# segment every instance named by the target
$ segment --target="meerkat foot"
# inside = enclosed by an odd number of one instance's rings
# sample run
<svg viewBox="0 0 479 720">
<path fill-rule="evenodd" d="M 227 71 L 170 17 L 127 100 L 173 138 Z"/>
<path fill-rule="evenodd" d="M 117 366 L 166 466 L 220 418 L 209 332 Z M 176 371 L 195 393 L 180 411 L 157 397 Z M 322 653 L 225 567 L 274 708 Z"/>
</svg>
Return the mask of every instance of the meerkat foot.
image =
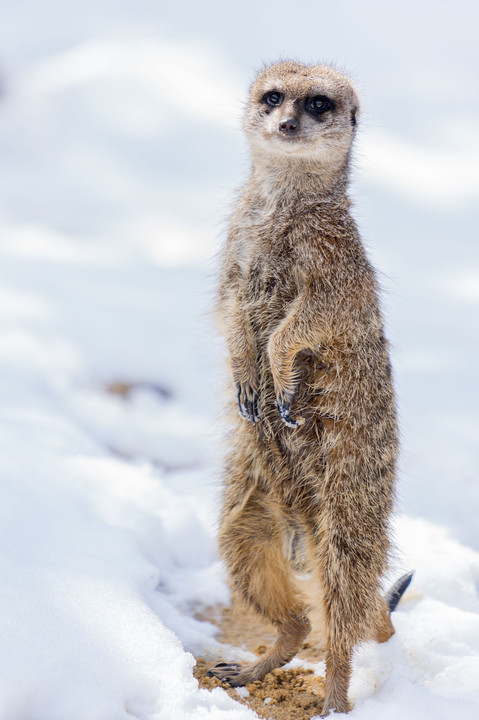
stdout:
<svg viewBox="0 0 479 720">
<path fill-rule="evenodd" d="M 211 677 L 215 677 L 233 687 L 239 687 L 244 686 L 256 681 L 262 680 L 271 669 L 270 663 L 256 662 L 249 665 L 243 666 L 233 663 L 227 663 L 221 662 L 212 667 L 206 674 Z"/>
<path fill-rule="evenodd" d="M 289 395 L 280 397 L 275 403 L 278 410 L 281 418 L 284 424 L 291 428 L 296 428 L 304 423 L 304 419 L 300 417 L 294 419 L 291 415 L 291 406 L 293 399 L 294 395 Z"/>
<path fill-rule="evenodd" d="M 206 674 L 209 677 L 215 677 L 221 681 L 229 683 L 231 676 L 238 674 L 241 669 L 240 664 L 232 663 L 220 662 L 208 670 Z"/>
<path fill-rule="evenodd" d="M 206 674 L 210 677 L 215 677 L 222 682 L 234 687 L 239 687 L 250 683 L 259 678 L 253 677 L 248 671 L 248 666 L 241 666 L 235 663 L 219 663 L 212 667 Z"/>
<path fill-rule="evenodd" d="M 236 386 L 237 394 L 237 398 L 239 413 L 242 418 L 251 422 L 254 424 L 260 420 L 260 416 L 258 410 L 258 394 L 250 384 L 237 383 Z"/>
</svg>

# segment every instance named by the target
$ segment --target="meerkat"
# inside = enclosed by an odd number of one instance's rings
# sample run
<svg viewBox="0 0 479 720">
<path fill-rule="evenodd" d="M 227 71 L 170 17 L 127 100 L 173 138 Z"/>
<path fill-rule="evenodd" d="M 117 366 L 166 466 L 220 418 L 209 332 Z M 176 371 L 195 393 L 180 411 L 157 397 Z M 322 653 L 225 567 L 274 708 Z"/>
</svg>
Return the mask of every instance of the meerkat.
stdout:
<svg viewBox="0 0 479 720">
<path fill-rule="evenodd" d="M 389 615 L 409 583 L 412 573 L 400 579 L 384 599 L 379 591 L 389 556 L 389 524 L 393 505 L 398 443 L 395 395 L 375 273 L 365 253 L 347 196 L 351 153 L 359 115 L 359 98 L 349 78 L 330 66 L 280 62 L 262 69 L 251 87 L 243 123 L 250 150 L 251 172 L 234 208 L 222 257 L 217 303 L 218 318 L 227 344 L 238 409 L 232 421 L 219 540 L 220 550 L 228 568 L 232 589 L 252 608 L 275 625 L 279 636 L 270 651 L 248 666 L 220 662 L 208 672 L 235 687 L 262 679 L 267 673 L 293 659 L 310 629 L 309 606 L 295 578 L 299 546 L 316 583 L 318 600 L 321 605 L 326 656 L 325 698 L 323 712 L 347 712 L 352 653 L 358 643 L 371 639 L 386 641 L 394 631 Z"/>
</svg>

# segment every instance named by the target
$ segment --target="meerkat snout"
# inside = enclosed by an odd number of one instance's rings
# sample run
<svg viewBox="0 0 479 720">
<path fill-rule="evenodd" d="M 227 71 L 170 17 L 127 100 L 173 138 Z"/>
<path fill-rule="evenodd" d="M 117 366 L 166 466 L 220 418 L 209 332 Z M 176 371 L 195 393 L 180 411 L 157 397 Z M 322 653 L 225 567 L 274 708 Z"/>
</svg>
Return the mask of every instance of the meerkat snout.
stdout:
<svg viewBox="0 0 479 720">
<path fill-rule="evenodd" d="M 298 134 L 299 128 L 299 119 L 295 117 L 279 123 L 279 131 L 280 135 L 290 136 Z"/>
</svg>

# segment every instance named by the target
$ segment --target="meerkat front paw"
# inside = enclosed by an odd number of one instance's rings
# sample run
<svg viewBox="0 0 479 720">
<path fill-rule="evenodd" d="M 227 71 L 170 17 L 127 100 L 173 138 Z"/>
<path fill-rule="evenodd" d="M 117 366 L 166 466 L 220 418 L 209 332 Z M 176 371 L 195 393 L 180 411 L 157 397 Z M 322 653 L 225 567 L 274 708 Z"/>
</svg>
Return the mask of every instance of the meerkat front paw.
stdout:
<svg viewBox="0 0 479 720">
<path fill-rule="evenodd" d="M 304 423 L 304 418 L 299 417 L 293 418 L 291 414 L 291 405 L 295 395 L 282 395 L 276 400 L 275 404 L 279 412 L 281 418 L 284 424 L 291 428 L 296 428 Z"/>
<path fill-rule="evenodd" d="M 238 407 L 240 416 L 254 424 L 261 419 L 258 410 L 258 394 L 250 384 L 238 383 L 236 385 Z"/>
</svg>

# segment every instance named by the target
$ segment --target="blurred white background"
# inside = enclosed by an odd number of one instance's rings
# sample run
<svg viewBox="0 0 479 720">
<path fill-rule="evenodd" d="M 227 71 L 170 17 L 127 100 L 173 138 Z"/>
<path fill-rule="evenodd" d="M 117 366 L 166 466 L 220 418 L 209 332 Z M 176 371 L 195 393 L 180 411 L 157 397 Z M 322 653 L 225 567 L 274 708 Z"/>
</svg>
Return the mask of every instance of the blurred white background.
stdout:
<svg viewBox="0 0 479 720">
<path fill-rule="evenodd" d="M 479 384 L 477 377 L 479 342 L 479 92 L 479 5 L 471 0 L 333 1 L 156 2 L 152 0 L 86 0 L 82 2 L 3 0 L 0 12 L 0 502 L 1 618 L 8 618 L 0 658 L 1 717 L 57 718 L 192 717 L 192 698 L 190 660 L 161 629 L 160 618 L 189 647 L 203 647 L 205 628 L 176 608 L 225 600 L 226 590 L 213 548 L 217 498 L 223 349 L 209 319 L 217 253 L 235 191 L 248 172 L 247 150 L 241 131 L 241 108 L 256 70 L 266 62 L 284 58 L 334 63 L 352 75 L 360 90 L 362 108 L 351 192 L 363 237 L 382 280 L 388 334 L 392 340 L 402 428 L 402 451 L 397 510 L 420 520 L 399 522 L 399 542 L 417 567 L 416 587 L 437 604 L 418 603 L 402 621 L 408 646 L 394 657 L 403 672 L 396 703 L 385 708 L 392 720 L 415 707 L 421 718 L 452 711 L 442 697 L 465 698 L 461 717 L 477 717 L 478 671 L 457 658 L 478 656 L 478 645 L 462 646 L 477 635 L 478 555 L 447 540 L 448 535 L 479 550 Z M 388 683 L 387 649 L 363 654 L 362 700 Z M 214 717 L 244 717 L 217 694 Z M 158 668 L 167 674 L 175 695 L 157 696 Z M 429 643 L 448 625 L 464 632 L 436 647 Z M 125 397 L 105 390 L 118 381 L 132 386 Z"/>
</svg>

